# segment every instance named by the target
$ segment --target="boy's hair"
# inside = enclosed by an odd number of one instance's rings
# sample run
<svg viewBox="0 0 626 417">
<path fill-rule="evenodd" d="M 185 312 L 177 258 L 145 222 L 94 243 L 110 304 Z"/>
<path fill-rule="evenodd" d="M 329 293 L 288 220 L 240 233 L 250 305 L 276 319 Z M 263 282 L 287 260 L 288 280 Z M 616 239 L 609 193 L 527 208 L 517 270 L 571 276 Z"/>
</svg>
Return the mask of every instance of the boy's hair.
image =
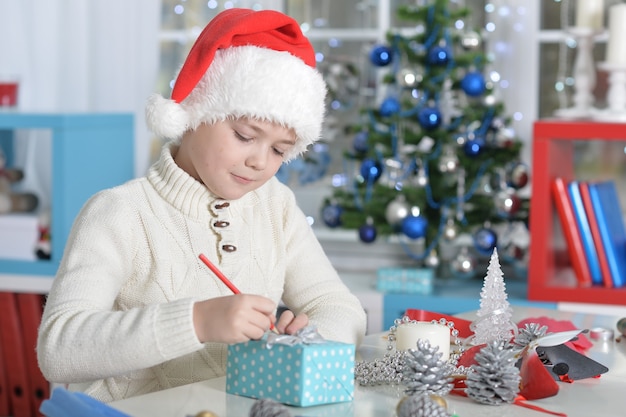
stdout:
<svg viewBox="0 0 626 417">
<path fill-rule="evenodd" d="M 233 8 L 221 12 L 204 29 L 194 44 L 177 77 L 169 100 L 157 94 L 151 96 L 146 107 L 146 117 L 149 128 L 160 137 L 177 140 L 188 130 L 197 128 L 200 124 L 245 117 L 276 123 L 294 130 L 297 138 L 296 144 L 290 153 L 284 156 L 288 161 L 306 150 L 307 146 L 319 139 L 325 110 L 326 86 L 321 75 L 315 68 L 315 53 L 308 39 L 303 35 L 297 22 L 290 17 L 273 10 L 257 11 Z"/>
</svg>

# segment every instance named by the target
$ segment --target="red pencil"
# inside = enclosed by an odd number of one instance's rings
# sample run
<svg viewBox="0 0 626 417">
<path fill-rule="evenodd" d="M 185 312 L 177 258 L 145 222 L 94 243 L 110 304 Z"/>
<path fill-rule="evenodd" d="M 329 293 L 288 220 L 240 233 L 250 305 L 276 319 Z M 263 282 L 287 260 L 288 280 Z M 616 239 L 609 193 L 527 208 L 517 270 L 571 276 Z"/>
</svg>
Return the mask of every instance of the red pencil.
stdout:
<svg viewBox="0 0 626 417">
<path fill-rule="evenodd" d="M 234 294 L 241 294 L 240 290 L 212 263 L 204 254 L 200 254 L 199 257 L 203 262 Z"/>
<path fill-rule="evenodd" d="M 204 254 L 200 254 L 199 257 L 202 262 L 227 286 L 234 294 L 241 294 L 240 290 L 211 262 Z M 269 329 L 277 333 L 278 333 L 272 322 Z"/>
</svg>

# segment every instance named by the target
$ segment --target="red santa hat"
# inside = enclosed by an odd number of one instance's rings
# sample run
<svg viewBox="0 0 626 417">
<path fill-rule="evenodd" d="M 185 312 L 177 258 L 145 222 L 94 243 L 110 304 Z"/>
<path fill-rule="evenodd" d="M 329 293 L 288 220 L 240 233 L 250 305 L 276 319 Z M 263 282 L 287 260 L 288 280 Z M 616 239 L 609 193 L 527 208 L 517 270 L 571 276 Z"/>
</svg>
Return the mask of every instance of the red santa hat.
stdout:
<svg viewBox="0 0 626 417">
<path fill-rule="evenodd" d="M 219 13 L 202 31 L 189 53 L 176 79 L 170 100 L 156 94 L 149 98 L 146 109 L 147 126 L 158 136 L 168 139 L 180 139 L 186 131 L 195 129 L 202 123 L 211 123 L 229 118 L 247 117 L 276 123 L 294 129 L 297 139 L 295 147 L 285 159 L 291 159 L 304 151 L 319 138 L 325 109 L 326 86 L 321 75 L 315 68 L 315 53 L 308 39 L 303 35 L 297 22 L 290 17 L 273 10 L 257 11 L 233 8 Z"/>
</svg>

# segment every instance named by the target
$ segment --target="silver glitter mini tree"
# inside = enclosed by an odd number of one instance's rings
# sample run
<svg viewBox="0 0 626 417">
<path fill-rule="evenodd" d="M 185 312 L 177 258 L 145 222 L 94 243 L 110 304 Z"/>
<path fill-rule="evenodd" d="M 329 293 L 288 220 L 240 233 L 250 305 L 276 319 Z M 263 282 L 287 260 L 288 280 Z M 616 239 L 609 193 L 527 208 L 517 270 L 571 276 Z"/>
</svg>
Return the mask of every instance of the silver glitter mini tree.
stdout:
<svg viewBox="0 0 626 417">
<path fill-rule="evenodd" d="M 494 249 L 492 253 L 480 295 L 480 307 L 477 313 L 478 318 L 470 325 L 474 333 L 472 344 L 477 345 L 487 343 L 493 341 L 509 341 L 517 334 L 517 327 L 511 320 L 512 314 L 512 310 L 508 301 L 503 275 L 498 256 L 497 249 Z"/>
</svg>

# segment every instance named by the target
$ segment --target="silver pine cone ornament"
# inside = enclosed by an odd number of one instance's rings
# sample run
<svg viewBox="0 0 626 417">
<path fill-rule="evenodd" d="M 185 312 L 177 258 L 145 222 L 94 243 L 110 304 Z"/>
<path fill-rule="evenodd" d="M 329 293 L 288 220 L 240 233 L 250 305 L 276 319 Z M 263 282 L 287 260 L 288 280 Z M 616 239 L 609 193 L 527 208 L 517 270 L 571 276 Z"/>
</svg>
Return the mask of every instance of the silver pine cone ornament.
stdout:
<svg viewBox="0 0 626 417">
<path fill-rule="evenodd" d="M 287 407 L 282 404 L 270 399 L 259 399 L 254 403 L 249 412 L 249 417 L 292 417 Z"/>
<path fill-rule="evenodd" d="M 517 335 L 514 340 L 514 345 L 520 349 L 523 349 L 535 340 L 546 335 L 548 327 L 544 325 L 543 326 L 536 323 L 526 323 L 524 328 L 520 328 Z"/>
<path fill-rule="evenodd" d="M 411 349 L 407 350 L 404 363 L 402 370 L 403 375 L 402 382 L 406 386 L 405 393 L 409 395 L 420 394 L 434 394 L 442 396 L 448 394 L 453 387 L 452 378 L 451 376 L 454 369 L 452 365 L 441 359 L 442 355 L 438 346 L 431 346 L 428 340 L 421 339 L 417 341 L 417 349 Z"/>
<path fill-rule="evenodd" d="M 494 341 L 487 344 L 477 353 L 475 358 L 476 364 L 471 366 L 473 371 L 468 374 L 466 382 L 467 387 L 466 392 L 469 397 L 480 403 L 490 405 L 499 405 L 511 403 L 514 401 L 519 391 L 520 376 L 519 370 L 515 365 L 515 353 L 508 342 Z"/>
<path fill-rule="evenodd" d="M 416 394 L 403 398 L 398 404 L 396 408 L 396 413 L 398 417 L 451 417 L 447 410 L 431 398 L 430 395 L 424 394 Z"/>
</svg>

